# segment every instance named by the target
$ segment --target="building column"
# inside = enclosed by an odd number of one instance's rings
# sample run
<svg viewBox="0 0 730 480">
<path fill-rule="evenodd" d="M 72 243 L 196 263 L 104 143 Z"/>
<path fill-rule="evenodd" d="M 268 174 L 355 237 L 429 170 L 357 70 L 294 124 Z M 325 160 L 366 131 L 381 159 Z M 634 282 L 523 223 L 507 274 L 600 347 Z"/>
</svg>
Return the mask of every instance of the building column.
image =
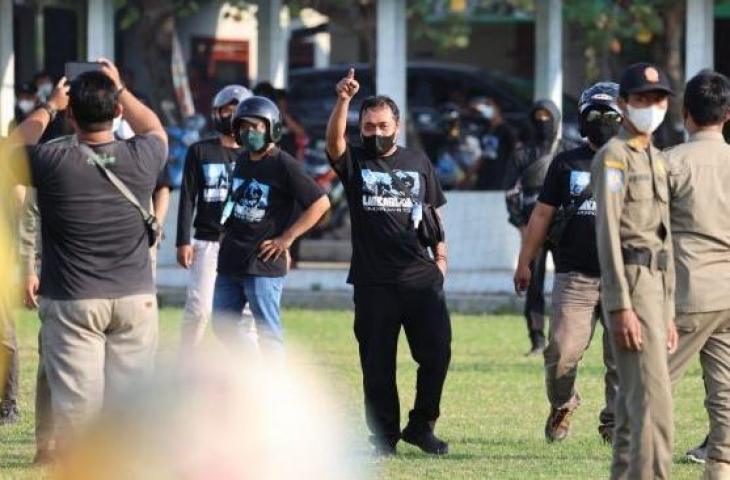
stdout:
<svg viewBox="0 0 730 480">
<path fill-rule="evenodd" d="M 551 99 L 562 112 L 563 74 L 562 63 L 562 0 L 536 0 L 535 7 L 535 80 L 534 99 Z"/>
<path fill-rule="evenodd" d="M 287 8 L 282 7 L 282 0 L 259 0 L 257 13 L 258 27 L 258 47 L 257 82 L 270 81 L 275 88 L 285 88 L 287 84 L 288 70 L 289 12 Z"/>
<path fill-rule="evenodd" d="M 330 63 L 331 45 L 331 36 L 329 32 L 321 32 L 314 35 L 312 39 L 314 50 L 314 68 L 324 68 L 329 67 Z"/>
<path fill-rule="evenodd" d="M 114 16 L 115 11 L 113 0 L 88 0 L 87 7 L 87 61 L 95 61 L 101 57 L 114 61 L 114 33 L 115 29 Z"/>
<path fill-rule="evenodd" d="M 714 0 L 687 0 L 686 5 L 686 44 L 685 67 L 685 79 L 689 79 L 703 69 L 708 68 L 714 68 Z"/>
<path fill-rule="evenodd" d="M 13 0 L 0 0 L 0 137 L 8 135 L 9 125 L 14 117 L 15 93 L 14 94 L 15 64 L 13 38 Z"/>
<path fill-rule="evenodd" d="M 406 145 L 406 136 L 407 88 L 407 39 L 406 0 L 378 0 L 377 5 L 376 30 L 377 43 L 376 52 L 376 93 L 391 97 L 399 107 L 401 114 L 401 134 L 398 143 Z"/>
</svg>

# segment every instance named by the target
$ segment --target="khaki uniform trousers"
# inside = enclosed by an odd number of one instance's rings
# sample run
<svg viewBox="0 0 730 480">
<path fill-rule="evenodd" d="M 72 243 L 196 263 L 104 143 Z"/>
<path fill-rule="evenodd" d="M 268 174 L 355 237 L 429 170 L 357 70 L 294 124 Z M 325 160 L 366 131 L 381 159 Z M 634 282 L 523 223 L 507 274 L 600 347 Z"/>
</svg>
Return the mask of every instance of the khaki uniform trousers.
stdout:
<svg viewBox="0 0 730 480">
<path fill-rule="evenodd" d="M 641 325 L 642 347 L 639 353 L 618 348 L 612 336 L 612 343 L 619 376 L 619 390 L 616 403 L 616 425 L 614 435 L 614 453 L 611 474 L 612 479 L 642 479 L 650 480 L 670 478 L 672 458 L 673 436 L 673 406 L 668 365 L 667 338 L 667 320 L 673 316 L 671 301 L 667 294 L 666 273 L 635 265 L 625 265 L 625 271 L 632 303 Z M 605 313 L 610 323 L 610 314 Z"/>
<path fill-rule="evenodd" d="M 692 360 L 699 354 L 706 390 L 705 406 L 709 414 L 710 430 L 707 447 L 708 458 L 730 463 L 730 309 L 713 312 L 695 313 L 679 313 L 675 321 L 679 335 L 678 349 L 669 358 L 670 373 L 673 387 L 678 383 Z M 725 468 L 708 468 L 706 478 L 717 479 L 730 479 L 730 465 Z M 723 476 L 712 473 L 724 469 Z M 712 467 L 708 461 L 707 467 Z"/>
</svg>

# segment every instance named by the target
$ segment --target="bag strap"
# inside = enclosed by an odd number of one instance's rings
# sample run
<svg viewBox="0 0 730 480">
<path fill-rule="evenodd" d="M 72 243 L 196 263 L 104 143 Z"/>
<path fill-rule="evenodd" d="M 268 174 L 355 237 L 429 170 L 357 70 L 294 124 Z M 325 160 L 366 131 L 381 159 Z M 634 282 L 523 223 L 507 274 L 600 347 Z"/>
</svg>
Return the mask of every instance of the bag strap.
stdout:
<svg viewBox="0 0 730 480">
<path fill-rule="evenodd" d="M 149 222 L 151 220 L 156 220 L 154 216 L 148 210 L 141 206 L 136 197 L 123 182 L 119 177 L 106 167 L 94 150 L 86 144 L 79 142 L 79 147 L 81 151 L 89 157 L 104 175 L 131 204 L 140 212 L 145 222 Z"/>
<path fill-rule="evenodd" d="M 580 195 L 576 199 L 574 203 L 568 208 L 564 208 L 564 218 L 566 221 L 571 219 L 577 212 L 585 201 L 589 199 L 593 194 L 592 190 L 589 185 L 584 188 Z"/>
</svg>

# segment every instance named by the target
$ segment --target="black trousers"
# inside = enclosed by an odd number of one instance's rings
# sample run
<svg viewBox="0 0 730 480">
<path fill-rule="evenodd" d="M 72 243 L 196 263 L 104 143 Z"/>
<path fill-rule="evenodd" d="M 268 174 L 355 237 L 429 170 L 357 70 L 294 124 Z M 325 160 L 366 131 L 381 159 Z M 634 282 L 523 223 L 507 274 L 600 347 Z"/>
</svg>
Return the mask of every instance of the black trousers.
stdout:
<svg viewBox="0 0 730 480">
<path fill-rule="evenodd" d="M 530 265 L 532 274 L 529 285 L 527 290 L 524 311 L 529 336 L 533 343 L 539 339 L 544 339 L 545 313 L 545 300 L 544 289 L 546 266 L 546 259 L 548 250 L 543 247 L 539 251 L 535 259 Z"/>
<path fill-rule="evenodd" d="M 451 355 L 451 324 L 441 284 L 429 288 L 417 289 L 407 289 L 393 285 L 371 286 L 354 286 L 355 318 L 354 331 L 358 342 L 363 378 L 366 418 L 374 443 L 395 445 L 400 437 L 400 407 L 396 381 L 396 357 L 399 333 L 402 325 L 405 332 L 413 358 L 418 365 L 415 404 L 409 415 L 409 423 L 413 428 L 425 429 L 440 416 L 440 402 Z"/>
</svg>

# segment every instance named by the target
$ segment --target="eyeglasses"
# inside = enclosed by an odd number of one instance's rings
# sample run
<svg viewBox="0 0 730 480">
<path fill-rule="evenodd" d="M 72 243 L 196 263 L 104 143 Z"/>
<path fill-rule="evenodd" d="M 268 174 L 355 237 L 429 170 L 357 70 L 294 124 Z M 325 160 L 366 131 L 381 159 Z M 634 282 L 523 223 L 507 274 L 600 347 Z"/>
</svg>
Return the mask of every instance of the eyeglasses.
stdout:
<svg viewBox="0 0 730 480">
<path fill-rule="evenodd" d="M 599 110 L 589 110 L 585 117 L 586 121 L 592 122 L 600 120 L 620 122 L 622 117 L 619 113 L 612 110 L 601 111 Z"/>
</svg>

